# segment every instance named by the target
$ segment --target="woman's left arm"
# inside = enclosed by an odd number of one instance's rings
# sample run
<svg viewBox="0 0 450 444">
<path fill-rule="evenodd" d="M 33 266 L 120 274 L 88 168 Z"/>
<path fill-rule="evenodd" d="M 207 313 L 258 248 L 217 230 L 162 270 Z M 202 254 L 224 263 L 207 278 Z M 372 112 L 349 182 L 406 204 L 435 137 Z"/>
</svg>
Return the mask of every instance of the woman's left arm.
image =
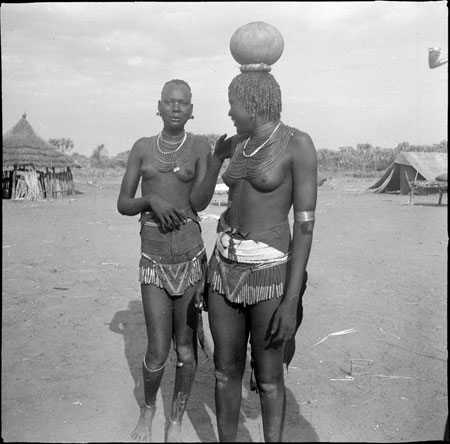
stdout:
<svg viewBox="0 0 450 444">
<path fill-rule="evenodd" d="M 209 201 L 198 198 L 203 194 L 202 184 L 209 169 L 211 164 L 211 149 L 208 143 L 202 139 L 199 139 L 199 142 L 196 147 L 197 153 L 197 157 L 194 181 L 190 195 L 190 205 L 194 211 L 203 211 L 209 203 Z"/>
<path fill-rule="evenodd" d="M 291 156 L 292 194 L 294 214 L 293 235 L 291 259 L 288 265 L 288 278 L 283 299 L 274 317 L 271 332 L 273 342 L 285 341 L 291 337 L 295 332 L 297 307 L 299 303 L 301 288 L 310 254 L 313 236 L 314 223 L 317 195 L 317 154 L 313 143 L 309 135 L 298 131 L 291 140 Z"/>
<path fill-rule="evenodd" d="M 233 150 L 235 147 L 236 138 L 233 136 L 227 139 L 225 134 L 220 136 L 216 142 L 213 155 L 211 156 L 210 148 L 208 146 L 208 155 L 205 164 L 204 162 L 200 162 L 191 194 L 190 199 L 191 207 L 196 211 L 203 211 L 209 204 L 213 197 L 218 176 L 225 159 L 231 157 Z"/>
</svg>

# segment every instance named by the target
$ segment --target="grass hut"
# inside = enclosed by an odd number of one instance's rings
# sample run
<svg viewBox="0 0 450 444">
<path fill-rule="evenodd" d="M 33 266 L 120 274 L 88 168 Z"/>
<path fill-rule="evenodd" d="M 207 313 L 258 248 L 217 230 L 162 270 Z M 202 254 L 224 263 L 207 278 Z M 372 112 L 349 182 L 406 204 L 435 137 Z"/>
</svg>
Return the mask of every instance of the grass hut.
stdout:
<svg viewBox="0 0 450 444">
<path fill-rule="evenodd" d="M 17 124 L 7 131 L 3 136 L 3 166 L 2 197 L 9 199 L 23 199 L 32 200 L 44 198 L 60 198 L 75 194 L 74 183 L 71 168 L 78 166 L 70 157 L 59 151 L 52 145 L 41 138 L 34 130 L 26 119 L 25 113 Z"/>
</svg>

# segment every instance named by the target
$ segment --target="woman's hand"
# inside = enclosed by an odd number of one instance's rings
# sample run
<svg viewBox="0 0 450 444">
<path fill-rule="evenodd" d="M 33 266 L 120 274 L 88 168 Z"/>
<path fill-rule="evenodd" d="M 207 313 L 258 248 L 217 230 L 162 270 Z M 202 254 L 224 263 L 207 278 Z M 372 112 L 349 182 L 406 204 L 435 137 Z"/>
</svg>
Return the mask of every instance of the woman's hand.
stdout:
<svg viewBox="0 0 450 444">
<path fill-rule="evenodd" d="M 176 208 L 170 203 L 166 200 L 159 196 L 153 195 L 148 198 L 151 209 L 155 214 L 160 222 L 163 228 L 170 231 L 177 228 L 186 223 L 187 217 L 184 212 Z"/>
<path fill-rule="evenodd" d="M 200 311 L 201 311 L 206 308 L 205 305 L 205 301 L 204 296 L 206 289 L 206 278 L 205 273 L 204 273 L 201 279 L 197 284 L 196 282 L 194 297 L 194 302 L 195 300 L 194 306 Z"/>
<path fill-rule="evenodd" d="M 231 157 L 231 155 L 232 137 L 226 139 L 227 134 L 223 134 L 225 135 L 220 136 L 215 145 L 214 154 L 216 156 L 222 161 L 226 159 Z"/>
<path fill-rule="evenodd" d="M 281 303 L 276 311 L 275 311 L 270 328 L 269 337 L 271 344 L 279 344 L 290 339 L 295 333 L 298 315 L 298 304 L 302 304 L 299 300 L 295 306 L 291 303 Z"/>
</svg>

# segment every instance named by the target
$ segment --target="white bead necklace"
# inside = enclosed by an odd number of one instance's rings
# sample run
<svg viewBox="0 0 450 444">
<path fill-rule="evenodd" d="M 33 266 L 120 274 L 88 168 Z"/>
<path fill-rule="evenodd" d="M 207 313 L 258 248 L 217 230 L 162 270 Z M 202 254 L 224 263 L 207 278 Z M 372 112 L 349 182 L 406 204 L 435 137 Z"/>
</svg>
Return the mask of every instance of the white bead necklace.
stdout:
<svg viewBox="0 0 450 444">
<path fill-rule="evenodd" d="M 251 158 L 265 146 L 273 136 L 282 123 L 280 122 L 275 128 L 273 131 L 263 144 L 262 144 L 257 148 L 250 154 L 246 154 L 245 151 L 245 149 L 251 137 L 248 138 L 244 145 L 242 152 L 243 156 L 247 158 Z"/>
<path fill-rule="evenodd" d="M 157 139 L 157 145 L 158 149 L 162 154 L 169 155 L 177 152 L 182 146 L 186 140 L 187 136 L 187 135 L 186 131 L 184 137 L 182 140 L 180 144 L 177 148 L 173 150 L 167 151 L 162 150 L 160 146 L 160 141 L 162 133 L 163 132 L 160 132 Z"/>
<path fill-rule="evenodd" d="M 175 140 L 174 140 L 175 138 L 170 139 L 166 139 L 165 140 L 164 135 L 162 131 L 160 134 L 160 139 L 163 144 L 170 145 L 176 145 L 180 143 L 183 137 L 181 139 Z M 186 134 L 185 131 L 184 134 Z"/>
</svg>

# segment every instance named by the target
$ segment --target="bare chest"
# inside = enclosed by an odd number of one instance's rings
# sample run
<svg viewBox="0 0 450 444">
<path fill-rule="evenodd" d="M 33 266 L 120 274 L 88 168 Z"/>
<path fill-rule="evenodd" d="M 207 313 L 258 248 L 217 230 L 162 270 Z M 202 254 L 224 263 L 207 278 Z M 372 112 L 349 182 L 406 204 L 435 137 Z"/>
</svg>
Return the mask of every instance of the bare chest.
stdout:
<svg viewBox="0 0 450 444">
<path fill-rule="evenodd" d="M 192 160 L 190 160 L 180 166 L 174 165 L 167 171 L 161 171 L 156 167 L 154 159 L 153 160 L 150 155 L 142 165 L 141 168 L 141 176 L 143 181 L 154 181 L 163 178 L 170 178 L 170 180 L 177 180 L 183 182 L 190 182 L 194 180 L 195 174 L 195 162 Z"/>
<path fill-rule="evenodd" d="M 153 181 L 163 177 L 170 177 L 171 180 L 177 180 L 183 182 L 190 182 L 194 180 L 196 169 L 196 161 L 191 140 L 178 150 L 168 151 L 161 149 L 154 140 L 146 148 L 141 166 L 141 176 L 143 181 Z"/>
<path fill-rule="evenodd" d="M 270 192 L 275 190 L 283 184 L 290 177 L 289 172 L 289 158 L 285 155 L 280 155 L 275 161 L 268 165 L 263 162 L 260 163 L 250 158 L 241 158 L 240 161 L 230 163 L 229 167 L 223 177 L 224 182 L 232 189 L 235 185 L 243 179 L 251 185 L 251 187 L 261 192 Z"/>
</svg>

